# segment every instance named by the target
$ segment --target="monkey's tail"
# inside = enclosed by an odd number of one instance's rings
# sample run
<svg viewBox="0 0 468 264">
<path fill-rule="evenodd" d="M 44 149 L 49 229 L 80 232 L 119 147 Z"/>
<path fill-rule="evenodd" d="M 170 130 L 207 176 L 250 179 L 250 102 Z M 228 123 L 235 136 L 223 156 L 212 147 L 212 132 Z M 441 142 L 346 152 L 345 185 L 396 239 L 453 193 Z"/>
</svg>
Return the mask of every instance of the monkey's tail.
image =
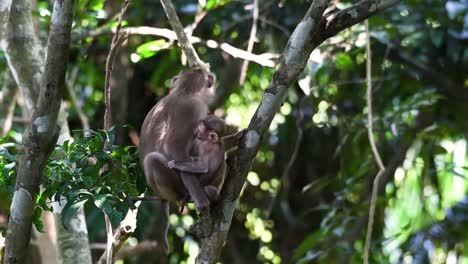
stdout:
<svg viewBox="0 0 468 264">
<path fill-rule="evenodd" d="M 161 241 L 163 249 L 163 252 L 167 255 L 169 252 L 169 244 L 167 238 L 168 233 L 170 225 L 169 218 L 169 202 L 166 200 L 161 200 L 162 212 L 162 223 L 164 228 L 163 231 L 163 237 Z"/>
</svg>

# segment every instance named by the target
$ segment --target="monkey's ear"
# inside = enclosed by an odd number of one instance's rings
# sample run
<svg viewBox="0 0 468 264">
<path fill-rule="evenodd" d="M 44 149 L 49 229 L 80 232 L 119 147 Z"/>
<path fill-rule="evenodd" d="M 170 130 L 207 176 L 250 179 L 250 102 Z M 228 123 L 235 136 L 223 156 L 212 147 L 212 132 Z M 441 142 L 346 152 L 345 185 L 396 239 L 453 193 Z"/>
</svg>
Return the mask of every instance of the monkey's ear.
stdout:
<svg viewBox="0 0 468 264">
<path fill-rule="evenodd" d="M 175 82 L 179 79 L 179 76 L 176 76 L 172 78 L 172 83 L 174 86 Z"/>
<path fill-rule="evenodd" d="M 207 87 L 210 88 L 211 88 L 212 84 L 213 86 L 214 80 L 214 76 L 212 74 L 208 74 L 207 77 Z"/>
<path fill-rule="evenodd" d="M 208 138 L 211 142 L 215 143 L 219 142 L 219 138 L 217 133 L 213 132 L 210 132 L 208 136 Z"/>
</svg>

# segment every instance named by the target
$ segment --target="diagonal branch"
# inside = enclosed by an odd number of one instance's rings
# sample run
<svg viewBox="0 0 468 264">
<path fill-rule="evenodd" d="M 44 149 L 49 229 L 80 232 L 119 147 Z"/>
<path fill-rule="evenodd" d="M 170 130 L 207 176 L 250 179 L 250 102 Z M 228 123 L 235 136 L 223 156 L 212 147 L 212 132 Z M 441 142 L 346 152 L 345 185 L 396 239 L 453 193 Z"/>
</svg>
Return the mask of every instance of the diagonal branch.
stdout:
<svg viewBox="0 0 468 264">
<path fill-rule="evenodd" d="M 312 51 L 326 39 L 344 29 L 362 21 L 376 12 L 382 11 L 398 3 L 398 0 L 372 0 L 362 1 L 354 6 L 336 13 L 332 16 L 322 17 L 324 11 L 328 5 L 328 0 L 314 0 L 304 18 L 298 25 L 290 38 L 282 55 L 280 64 L 263 96 L 260 104 L 250 123 L 246 134 L 234 155 L 228 159 L 229 172 L 221 194 L 221 201 L 214 211 L 213 217 L 215 225 L 213 233 L 208 237 L 202 240 L 202 244 L 197 263 L 214 263 L 218 257 L 220 253 L 230 227 L 233 215 L 238 202 L 240 193 L 253 160 L 259 148 L 261 140 L 271 123 L 275 114 L 279 109 L 286 95 L 288 87 L 295 81 L 304 68 Z M 343 20 L 344 16 L 348 17 L 349 21 Z M 369 10 L 364 10 L 364 6 L 368 6 Z"/>
<path fill-rule="evenodd" d="M 203 61 L 201 61 L 193 47 L 184 31 L 184 29 L 180 21 L 172 4 L 171 0 L 160 0 L 161 3 L 167 16 L 171 26 L 177 35 L 177 39 L 179 40 L 179 44 L 183 51 L 187 57 L 190 67 L 200 67 L 204 68 L 208 71 L 207 67 Z"/>
<path fill-rule="evenodd" d="M 197 259 L 197 263 L 215 263 L 220 254 L 230 228 L 233 214 L 238 202 L 240 192 L 244 184 L 247 173 L 260 145 L 261 138 L 266 132 L 275 114 L 279 109 L 286 95 L 288 87 L 295 81 L 306 65 L 309 56 L 315 46 L 312 41 L 319 27 L 318 26 L 324 11 L 328 5 L 329 0 L 314 0 L 304 18 L 298 25 L 288 42 L 284 51 L 279 67 L 266 91 L 258 108 L 251 121 L 247 132 L 238 149 L 235 153 L 228 161 L 229 171 L 221 195 L 221 201 L 214 210 L 213 219 L 215 224 L 213 233 L 208 237 L 202 240 L 202 244 L 200 253 Z"/>
<path fill-rule="evenodd" d="M 325 16 L 326 24 L 322 37 L 326 39 L 331 37 L 344 30 L 356 24 L 361 22 L 375 14 L 379 13 L 399 3 L 402 0 L 363 0 L 347 8 L 332 14 Z"/>
</svg>

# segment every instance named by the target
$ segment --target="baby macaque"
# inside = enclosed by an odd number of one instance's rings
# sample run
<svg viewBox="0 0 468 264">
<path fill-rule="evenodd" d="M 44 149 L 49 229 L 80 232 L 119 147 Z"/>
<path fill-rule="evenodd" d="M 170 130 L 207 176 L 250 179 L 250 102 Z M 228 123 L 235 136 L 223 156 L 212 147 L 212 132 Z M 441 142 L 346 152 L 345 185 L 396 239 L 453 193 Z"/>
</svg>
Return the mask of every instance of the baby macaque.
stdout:
<svg viewBox="0 0 468 264">
<path fill-rule="evenodd" d="M 224 182 L 226 165 L 225 164 L 225 155 L 226 151 L 236 146 L 243 133 L 239 132 L 223 139 L 226 129 L 226 125 L 224 120 L 214 115 L 210 115 L 201 120 L 197 128 L 191 151 L 191 156 L 189 160 L 173 160 L 168 162 L 168 167 L 181 171 L 199 174 L 200 182 L 211 202 L 218 199 L 220 191 Z M 223 143 L 226 138 L 230 138 L 229 142 L 236 145 L 227 146 Z M 238 140 L 232 140 L 232 137 L 236 137 Z"/>
</svg>

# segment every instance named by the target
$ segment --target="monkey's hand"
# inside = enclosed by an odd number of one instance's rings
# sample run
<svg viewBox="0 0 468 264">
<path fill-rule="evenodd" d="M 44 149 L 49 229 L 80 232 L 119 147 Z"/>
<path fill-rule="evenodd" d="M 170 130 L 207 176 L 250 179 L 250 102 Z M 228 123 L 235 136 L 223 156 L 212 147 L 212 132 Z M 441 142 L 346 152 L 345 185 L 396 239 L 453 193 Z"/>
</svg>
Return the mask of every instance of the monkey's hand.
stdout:
<svg viewBox="0 0 468 264">
<path fill-rule="evenodd" d="M 202 173 L 207 173 L 209 169 L 208 163 L 206 161 L 199 159 L 192 159 L 188 161 L 178 161 L 172 160 L 167 163 L 168 167 L 172 169 L 176 169 L 176 170 L 189 173 L 193 173 L 197 174 Z"/>
<path fill-rule="evenodd" d="M 242 138 L 243 138 L 247 131 L 247 129 L 243 129 L 233 134 L 223 137 L 222 140 L 224 144 L 225 151 L 228 152 L 229 152 L 235 149 L 239 145 Z"/>
<path fill-rule="evenodd" d="M 168 162 L 167 165 L 170 169 L 174 168 L 175 166 L 175 160 L 172 160 Z"/>
</svg>

